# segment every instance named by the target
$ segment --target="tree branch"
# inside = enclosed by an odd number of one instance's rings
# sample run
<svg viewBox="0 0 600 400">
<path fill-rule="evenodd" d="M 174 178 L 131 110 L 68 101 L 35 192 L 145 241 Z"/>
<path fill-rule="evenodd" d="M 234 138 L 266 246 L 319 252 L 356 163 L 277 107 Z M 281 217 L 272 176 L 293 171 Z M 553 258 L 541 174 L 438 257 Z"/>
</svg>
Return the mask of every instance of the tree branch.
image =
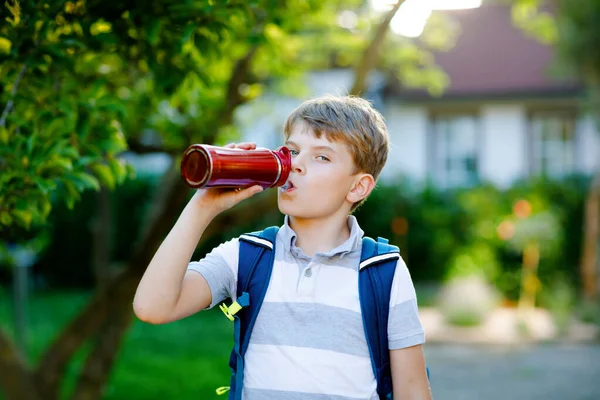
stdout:
<svg viewBox="0 0 600 400">
<path fill-rule="evenodd" d="M 379 25 L 375 34 L 372 40 L 364 51 L 362 57 L 355 70 L 355 80 L 352 88 L 349 94 L 356 96 L 361 96 L 365 90 L 367 77 L 369 73 L 374 67 L 378 61 L 379 51 L 389 27 L 390 22 L 400 7 L 404 2 L 404 0 L 398 0 L 392 9 L 387 12 L 383 20 Z"/>
<path fill-rule="evenodd" d="M 30 372 L 14 346 L 4 332 L 0 329 L 0 384 L 6 395 L 8 400 L 28 399 L 37 400 L 40 398 L 35 390 L 34 382 Z"/>
<path fill-rule="evenodd" d="M 227 115 L 233 115 L 233 112 L 237 107 L 246 102 L 246 100 L 240 92 L 240 86 L 248 81 L 248 74 L 251 64 L 251 62 L 255 55 L 258 48 L 257 46 L 253 46 L 244 57 L 238 60 L 232 71 L 232 74 L 229 81 L 227 91 L 226 105 L 222 111 L 222 114 Z"/>
<path fill-rule="evenodd" d="M 11 92 L 11 97 L 8 101 L 0 117 L 0 128 L 5 127 L 6 121 L 8 116 L 12 109 L 14 105 L 14 98 L 21 80 L 27 68 L 25 63 L 21 68 L 13 85 Z"/>
<path fill-rule="evenodd" d="M 117 331 L 121 336 L 132 319 L 131 301 L 139 280 L 168 231 L 179 214 L 182 203 L 186 200 L 190 190 L 182 181 L 178 167 L 172 166 L 166 173 L 159 187 L 153 209 L 148 213 L 153 217 L 142 233 L 126 269 L 123 273 L 111 279 L 104 291 L 97 292 L 94 297 L 53 343 L 46 352 L 36 372 L 36 377 L 43 382 L 46 393 L 56 393 L 68 362 L 76 351 L 91 337 L 100 331 L 97 342 L 82 370 L 82 379 L 106 377 L 106 371 L 112 366 L 113 358 L 106 356 L 111 351 L 116 353 L 121 340 L 115 340 Z M 235 97 L 227 100 L 222 111 L 218 113 L 219 117 L 207 125 L 216 129 L 209 129 L 208 143 L 214 142 L 218 125 L 231 120 L 236 107 L 245 101 L 241 96 L 233 95 L 233 88 L 245 82 L 245 78 L 255 49 L 253 49 L 235 64 L 227 91 Z M 120 315 L 118 326 L 103 331 L 102 327 L 113 326 L 107 322 L 115 315 Z M 80 396 L 89 391 L 83 386 L 77 390 L 76 395 Z M 98 364 L 93 357 L 101 353 L 104 361 Z M 123 307 L 128 310 L 124 315 Z"/>
<path fill-rule="evenodd" d="M 581 262 L 580 269 L 584 297 L 589 300 L 595 300 L 598 295 L 597 272 L 597 266 L 600 256 L 600 251 L 598 247 L 598 238 L 600 234 L 600 172 L 596 172 L 593 180 L 590 185 L 585 203 L 584 214 L 584 230 Z"/>
<path fill-rule="evenodd" d="M 67 326 L 53 342 L 45 352 L 35 372 L 36 381 L 40 382 L 47 399 L 57 398 L 61 380 L 69 361 L 81 346 L 103 326 L 110 316 L 108 297 L 111 292 L 119 291 L 119 287 L 127 283 L 122 278 L 124 274 L 120 274 L 111 279 L 106 290 L 98 291 L 85 307 Z"/>
<path fill-rule="evenodd" d="M 128 283 L 120 285 L 106 297 L 110 311 L 110 318 L 103 324 L 95 341 L 93 349 L 88 356 L 79 376 L 75 390 L 72 396 L 72 400 L 89 400 L 101 398 L 103 394 L 103 388 L 107 380 L 117 355 L 125 333 L 133 321 L 133 310 L 131 306 L 131 298 L 139 279 L 132 279 L 131 275 L 127 275 L 122 278 Z"/>
</svg>

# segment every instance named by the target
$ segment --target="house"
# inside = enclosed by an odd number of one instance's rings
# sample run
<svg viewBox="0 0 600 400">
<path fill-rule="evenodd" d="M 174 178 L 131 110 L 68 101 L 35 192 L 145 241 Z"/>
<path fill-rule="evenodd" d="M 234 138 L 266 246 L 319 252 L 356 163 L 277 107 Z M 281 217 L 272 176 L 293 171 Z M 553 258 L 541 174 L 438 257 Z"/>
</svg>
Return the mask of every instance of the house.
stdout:
<svg viewBox="0 0 600 400">
<path fill-rule="evenodd" d="M 476 9 L 446 11 L 461 24 L 462 32 L 455 47 L 449 52 L 436 54 L 436 61 L 450 77 L 451 85 L 441 97 L 435 98 L 422 91 L 408 89 L 397 82 L 388 81 L 378 74 L 372 74 L 368 96 L 386 117 L 392 143 L 391 153 L 381 178 L 392 182 L 402 176 L 416 183 L 423 183 L 429 180 L 441 187 L 469 186 L 484 181 L 503 187 L 520 178 L 541 175 L 557 178 L 573 173 L 589 174 L 600 167 L 600 137 L 591 116 L 585 111 L 584 88 L 578 81 L 559 79 L 553 76 L 554 56 L 552 49 L 527 36 L 512 23 L 509 6 L 491 3 Z M 281 145 L 281 131 L 285 118 L 302 100 L 268 95 L 257 103 L 242 109 L 238 116 L 246 139 L 271 147 Z M 348 93 L 354 73 L 349 70 L 312 72 L 307 78 L 308 96 Z"/>
</svg>

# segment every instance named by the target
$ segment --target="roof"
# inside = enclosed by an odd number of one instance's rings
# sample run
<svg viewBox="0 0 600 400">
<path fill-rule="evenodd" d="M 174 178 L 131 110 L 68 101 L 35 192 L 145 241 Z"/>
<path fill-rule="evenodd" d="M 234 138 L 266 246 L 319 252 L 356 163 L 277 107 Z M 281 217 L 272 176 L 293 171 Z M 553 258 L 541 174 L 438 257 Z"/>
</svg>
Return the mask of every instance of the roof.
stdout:
<svg viewBox="0 0 600 400">
<path fill-rule="evenodd" d="M 578 94 L 581 90 L 581 85 L 573 80 L 567 80 L 552 76 L 551 68 L 555 59 L 555 55 L 552 48 L 524 34 L 522 30 L 513 25 L 510 6 L 502 4 L 485 4 L 478 9 L 443 11 L 460 24 L 461 32 L 455 47 L 448 52 L 435 54 L 437 64 L 444 70 L 452 81 L 441 99 L 486 98 L 514 98 L 536 96 L 558 96 Z M 398 83 L 391 83 L 386 90 L 386 95 L 399 95 L 406 100 L 424 100 L 432 98 L 424 91 L 407 89 Z"/>
</svg>

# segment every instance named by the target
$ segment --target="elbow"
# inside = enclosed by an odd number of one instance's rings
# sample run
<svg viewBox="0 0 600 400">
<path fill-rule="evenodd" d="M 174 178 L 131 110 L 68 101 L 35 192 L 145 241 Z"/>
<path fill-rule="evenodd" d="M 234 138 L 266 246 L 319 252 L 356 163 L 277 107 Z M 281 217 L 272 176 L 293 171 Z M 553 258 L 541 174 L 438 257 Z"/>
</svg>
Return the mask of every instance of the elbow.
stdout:
<svg viewBox="0 0 600 400">
<path fill-rule="evenodd" d="M 133 305 L 133 309 L 134 313 L 139 320 L 146 323 L 156 325 L 163 324 L 170 321 L 164 318 L 157 314 L 152 312 L 152 307 L 145 306 L 145 305 L 138 301 L 134 301 Z"/>
</svg>

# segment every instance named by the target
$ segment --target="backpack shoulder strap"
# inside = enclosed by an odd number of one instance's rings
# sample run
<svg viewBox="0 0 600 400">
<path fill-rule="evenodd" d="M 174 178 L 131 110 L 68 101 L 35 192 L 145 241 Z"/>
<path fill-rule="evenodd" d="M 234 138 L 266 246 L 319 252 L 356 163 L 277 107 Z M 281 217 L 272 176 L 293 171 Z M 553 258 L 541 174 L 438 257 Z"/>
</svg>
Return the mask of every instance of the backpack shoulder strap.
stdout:
<svg viewBox="0 0 600 400">
<path fill-rule="evenodd" d="M 250 297 L 250 304 L 241 315 L 242 321 L 242 355 L 244 354 L 247 347 L 250 334 L 259 310 L 265 297 L 271 275 L 274 260 L 276 236 L 279 229 L 278 227 L 270 227 L 255 234 L 242 235 L 240 238 L 240 247 L 238 267 L 237 296 L 241 296 L 246 292 Z"/>
<path fill-rule="evenodd" d="M 241 307 L 234 317 L 234 347 L 229 362 L 232 372 L 229 400 L 241 400 L 244 370 L 244 356 L 248 346 L 251 333 L 257 316 L 266 294 L 271 275 L 274 259 L 276 238 L 279 227 L 270 227 L 262 231 L 241 235 L 239 239 L 239 249 L 238 274 L 236 294 Z"/>
<path fill-rule="evenodd" d="M 388 341 L 388 326 L 389 306 L 391 294 L 391 289 L 397 261 L 401 257 L 398 247 L 388 244 L 387 239 L 380 238 L 376 241 L 368 237 L 364 237 L 362 243 L 361 261 L 359 267 L 359 294 L 362 317 L 373 369 L 377 382 L 377 391 L 380 399 L 392 399 L 392 385 Z"/>
</svg>

